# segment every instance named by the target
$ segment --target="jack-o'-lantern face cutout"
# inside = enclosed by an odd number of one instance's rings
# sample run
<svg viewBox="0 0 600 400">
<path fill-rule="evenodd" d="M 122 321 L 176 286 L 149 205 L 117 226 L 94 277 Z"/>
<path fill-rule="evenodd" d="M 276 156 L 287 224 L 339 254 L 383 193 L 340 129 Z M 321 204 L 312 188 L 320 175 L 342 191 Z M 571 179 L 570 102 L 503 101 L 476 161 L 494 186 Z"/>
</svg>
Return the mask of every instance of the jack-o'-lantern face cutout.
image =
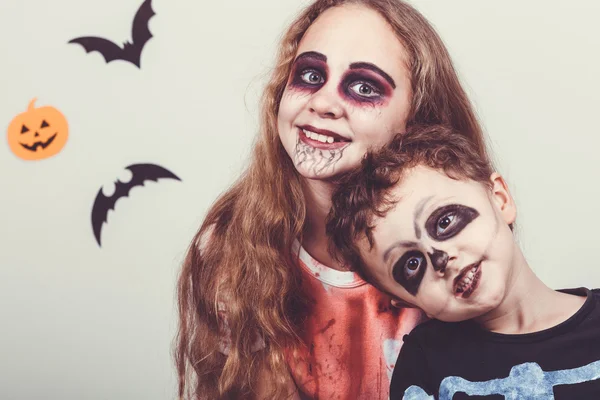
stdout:
<svg viewBox="0 0 600 400">
<path fill-rule="evenodd" d="M 10 149 L 17 156 L 25 160 L 41 160 L 55 155 L 62 150 L 66 143 L 68 138 L 68 124 L 63 114 L 55 108 L 50 106 L 46 106 L 34 108 L 35 98 L 29 104 L 28 109 L 24 112 L 17 115 L 10 123 L 7 130 L 7 137 Z"/>
</svg>

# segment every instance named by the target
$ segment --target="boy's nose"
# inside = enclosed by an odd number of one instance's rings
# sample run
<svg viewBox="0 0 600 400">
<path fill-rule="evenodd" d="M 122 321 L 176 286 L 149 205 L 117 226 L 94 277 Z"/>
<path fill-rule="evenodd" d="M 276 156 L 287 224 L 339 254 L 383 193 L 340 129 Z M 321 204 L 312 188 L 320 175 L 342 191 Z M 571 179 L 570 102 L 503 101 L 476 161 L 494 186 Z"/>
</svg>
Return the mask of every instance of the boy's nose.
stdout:
<svg viewBox="0 0 600 400">
<path fill-rule="evenodd" d="M 443 272 L 446 268 L 448 261 L 449 258 L 447 253 L 433 248 L 433 252 L 429 253 L 428 254 L 431 260 L 434 270 Z"/>
</svg>

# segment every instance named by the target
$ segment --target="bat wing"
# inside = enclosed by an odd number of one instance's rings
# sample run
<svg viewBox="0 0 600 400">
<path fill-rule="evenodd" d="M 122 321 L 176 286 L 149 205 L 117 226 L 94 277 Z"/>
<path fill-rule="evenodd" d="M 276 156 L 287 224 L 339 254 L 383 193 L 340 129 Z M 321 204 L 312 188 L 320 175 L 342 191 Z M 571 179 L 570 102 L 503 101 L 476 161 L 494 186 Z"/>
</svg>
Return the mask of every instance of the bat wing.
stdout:
<svg viewBox="0 0 600 400">
<path fill-rule="evenodd" d="M 149 20 L 156 14 L 152 8 L 151 0 L 145 0 L 138 10 L 133 20 L 132 27 L 132 37 L 133 45 L 140 54 L 143 48 L 149 39 L 153 37 L 149 29 L 148 24 Z"/>
<path fill-rule="evenodd" d="M 105 196 L 101 187 L 101 189 L 98 192 L 92 208 L 91 219 L 93 232 L 96 239 L 98 245 L 101 245 L 101 232 L 103 224 L 107 221 L 107 217 L 109 210 L 114 209 L 115 204 L 117 199 L 116 193 L 109 197 Z"/>
<path fill-rule="evenodd" d="M 117 201 L 123 197 L 127 197 L 132 188 L 139 186 L 143 186 L 146 180 L 156 181 L 161 178 L 167 178 L 181 181 L 182 180 L 170 171 L 160 166 L 153 164 L 133 164 L 125 168 L 130 170 L 132 174 L 131 180 L 125 183 L 120 181 L 115 183 L 115 191 L 112 196 L 108 197 L 104 195 L 102 189 L 99 190 L 93 205 L 91 218 L 93 231 L 98 244 L 101 245 L 101 232 L 103 224 L 107 221 L 108 212 L 114 208 Z"/>
<path fill-rule="evenodd" d="M 67 43 L 73 43 L 80 44 L 85 50 L 87 54 L 93 51 L 96 51 L 102 54 L 107 63 L 118 59 L 122 59 L 123 49 L 111 41 L 103 38 L 97 37 L 79 37 L 71 40 Z"/>
<path fill-rule="evenodd" d="M 132 186 L 143 185 L 146 180 L 156 181 L 161 178 L 166 178 L 173 179 L 181 181 L 182 180 L 170 171 L 160 166 L 155 164 L 148 164 L 134 164 L 127 167 L 132 173 L 132 178 L 130 182 L 129 182 Z"/>
</svg>

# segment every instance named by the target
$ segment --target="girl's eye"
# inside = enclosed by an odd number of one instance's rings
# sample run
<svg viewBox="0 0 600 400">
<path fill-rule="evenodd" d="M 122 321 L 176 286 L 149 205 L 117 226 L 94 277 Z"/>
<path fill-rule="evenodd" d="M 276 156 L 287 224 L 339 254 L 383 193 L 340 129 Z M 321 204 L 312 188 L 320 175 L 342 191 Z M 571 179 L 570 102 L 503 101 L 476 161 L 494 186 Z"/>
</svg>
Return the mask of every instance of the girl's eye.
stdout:
<svg viewBox="0 0 600 400">
<path fill-rule="evenodd" d="M 406 260 L 404 267 L 404 275 L 407 280 L 413 278 L 413 276 L 417 274 L 419 270 L 423 265 L 425 261 L 424 255 L 420 254 L 415 254 Z"/>
<path fill-rule="evenodd" d="M 379 91 L 372 86 L 364 82 L 357 82 L 348 87 L 358 95 L 362 97 L 376 97 L 380 95 Z"/>
<path fill-rule="evenodd" d="M 313 70 L 307 70 L 309 71 L 304 71 L 301 75 L 301 79 L 305 82 L 312 85 L 320 84 L 324 82 L 324 78 L 317 72 Z"/>
</svg>

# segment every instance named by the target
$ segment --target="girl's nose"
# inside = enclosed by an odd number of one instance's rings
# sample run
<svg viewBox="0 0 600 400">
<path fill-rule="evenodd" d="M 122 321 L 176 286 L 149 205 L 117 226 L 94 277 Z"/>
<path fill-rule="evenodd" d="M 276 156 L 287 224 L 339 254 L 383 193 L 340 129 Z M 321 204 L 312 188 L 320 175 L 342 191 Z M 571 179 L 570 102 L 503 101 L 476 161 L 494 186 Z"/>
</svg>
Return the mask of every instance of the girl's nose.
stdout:
<svg viewBox="0 0 600 400">
<path fill-rule="evenodd" d="M 317 114 L 322 118 L 336 119 L 341 117 L 343 114 L 343 109 L 338 95 L 335 91 L 324 86 L 317 92 L 313 94 L 309 104 L 310 111 Z"/>
</svg>

